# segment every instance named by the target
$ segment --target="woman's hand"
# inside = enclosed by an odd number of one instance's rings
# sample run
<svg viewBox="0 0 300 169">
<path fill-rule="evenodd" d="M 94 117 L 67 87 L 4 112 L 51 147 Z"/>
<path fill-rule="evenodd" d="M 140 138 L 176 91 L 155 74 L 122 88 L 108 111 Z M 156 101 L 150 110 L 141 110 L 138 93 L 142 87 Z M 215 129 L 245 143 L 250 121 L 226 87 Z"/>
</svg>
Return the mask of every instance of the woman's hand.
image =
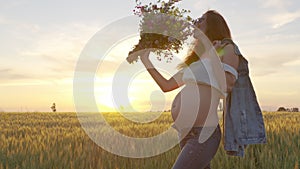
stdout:
<svg viewBox="0 0 300 169">
<path fill-rule="evenodd" d="M 150 52 L 149 48 L 148 50 L 143 50 L 140 54 L 140 58 L 146 69 L 149 69 L 154 68 L 152 64 L 152 63 L 149 58 Z"/>
<path fill-rule="evenodd" d="M 149 56 L 150 50 L 149 49 L 146 49 L 137 51 L 133 52 L 130 52 L 129 56 L 125 59 L 130 63 L 132 63 L 138 60 L 138 58 L 142 59 L 146 59 L 150 57 Z"/>
<path fill-rule="evenodd" d="M 141 51 L 139 57 L 140 55 L 140 58 L 142 62 L 149 61 L 150 50 L 148 49 L 144 49 L 146 50 Z"/>
<path fill-rule="evenodd" d="M 216 51 L 217 51 L 223 48 L 226 44 L 222 44 L 222 41 L 218 40 L 214 40 L 216 41 L 213 41 L 213 45 Z"/>
</svg>

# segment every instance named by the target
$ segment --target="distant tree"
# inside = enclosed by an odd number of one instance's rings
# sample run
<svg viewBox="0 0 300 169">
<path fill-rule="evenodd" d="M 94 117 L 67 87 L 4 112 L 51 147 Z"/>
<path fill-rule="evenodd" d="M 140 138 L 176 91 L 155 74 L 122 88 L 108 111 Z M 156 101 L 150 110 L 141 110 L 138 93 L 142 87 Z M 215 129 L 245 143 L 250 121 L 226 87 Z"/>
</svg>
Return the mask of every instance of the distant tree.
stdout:
<svg viewBox="0 0 300 169">
<path fill-rule="evenodd" d="M 293 109 L 292 107 L 292 112 L 299 112 L 299 108 L 294 107 Z"/>
<path fill-rule="evenodd" d="M 56 104 L 54 102 L 51 107 L 50 107 L 54 113 L 55 111 L 56 113 Z"/>
<path fill-rule="evenodd" d="M 286 111 L 287 111 L 287 109 L 283 107 L 279 107 L 277 111 L 279 112 Z"/>
</svg>

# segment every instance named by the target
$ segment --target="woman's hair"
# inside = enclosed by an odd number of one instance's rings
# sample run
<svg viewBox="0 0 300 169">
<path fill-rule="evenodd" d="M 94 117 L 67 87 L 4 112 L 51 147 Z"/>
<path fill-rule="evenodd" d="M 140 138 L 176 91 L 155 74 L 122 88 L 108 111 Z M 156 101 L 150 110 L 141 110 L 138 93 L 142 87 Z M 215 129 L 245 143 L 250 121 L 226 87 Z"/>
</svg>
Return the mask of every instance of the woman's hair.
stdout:
<svg viewBox="0 0 300 169">
<path fill-rule="evenodd" d="M 210 10 L 205 13 L 206 17 L 206 28 L 205 32 L 203 32 L 211 42 L 215 41 L 216 40 L 222 40 L 226 38 L 227 38 L 231 39 L 231 35 L 230 30 L 225 20 L 219 13 L 214 10 Z M 184 62 L 178 65 L 178 68 L 182 68 L 188 66 L 192 63 L 200 59 L 199 58 L 199 57 L 193 49 L 190 54 L 186 57 Z M 196 42 L 201 44 L 196 46 L 202 48 L 200 51 L 203 51 L 204 47 L 201 43 L 202 42 Z"/>
</svg>

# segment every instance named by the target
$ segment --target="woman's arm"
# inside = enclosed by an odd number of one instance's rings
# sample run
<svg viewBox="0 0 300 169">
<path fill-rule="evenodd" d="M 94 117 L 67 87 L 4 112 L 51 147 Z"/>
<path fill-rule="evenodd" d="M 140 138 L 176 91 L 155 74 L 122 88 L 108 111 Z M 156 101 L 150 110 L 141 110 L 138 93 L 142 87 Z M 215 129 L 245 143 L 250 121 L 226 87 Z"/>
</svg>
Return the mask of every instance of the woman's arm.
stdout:
<svg viewBox="0 0 300 169">
<path fill-rule="evenodd" d="M 166 92 L 171 91 L 178 88 L 184 84 L 182 80 L 182 73 L 180 72 L 177 73 L 168 80 L 163 77 L 155 68 L 151 62 L 149 58 L 150 51 L 147 51 L 143 53 L 140 58 L 145 67 L 154 80 L 156 82 L 163 92 Z"/>
<path fill-rule="evenodd" d="M 224 46 L 224 55 L 222 57 L 221 61 L 226 64 L 227 64 L 232 67 L 236 70 L 238 69 L 239 61 L 239 56 L 236 55 L 234 51 L 234 46 L 231 44 Z M 226 71 L 225 72 L 226 81 L 227 87 L 227 91 L 228 93 L 231 92 L 231 91 L 234 86 L 236 79 L 236 78 L 233 74 Z"/>
</svg>

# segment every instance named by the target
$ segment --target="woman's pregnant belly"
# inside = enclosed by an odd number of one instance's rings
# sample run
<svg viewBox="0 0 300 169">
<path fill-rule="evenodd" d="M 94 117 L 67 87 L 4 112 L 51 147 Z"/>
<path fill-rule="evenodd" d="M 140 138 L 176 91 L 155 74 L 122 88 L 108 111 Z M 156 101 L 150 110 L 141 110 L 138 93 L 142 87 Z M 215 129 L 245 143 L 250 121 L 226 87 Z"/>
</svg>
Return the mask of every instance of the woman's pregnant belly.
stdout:
<svg viewBox="0 0 300 169">
<path fill-rule="evenodd" d="M 171 109 L 171 113 L 173 120 L 174 121 L 175 121 L 179 113 L 181 105 L 181 94 L 183 91 L 182 89 L 176 96 L 173 101 Z"/>
<path fill-rule="evenodd" d="M 207 127 L 208 125 L 212 126 L 218 122 L 217 111 L 217 107 L 219 103 L 219 96 L 212 95 L 212 90 L 214 90 L 210 86 L 206 85 L 188 84 L 177 94 L 173 101 L 171 109 L 171 113 L 176 127 L 182 128 L 196 126 L 204 126 L 204 123 Z"/>
</svg>

